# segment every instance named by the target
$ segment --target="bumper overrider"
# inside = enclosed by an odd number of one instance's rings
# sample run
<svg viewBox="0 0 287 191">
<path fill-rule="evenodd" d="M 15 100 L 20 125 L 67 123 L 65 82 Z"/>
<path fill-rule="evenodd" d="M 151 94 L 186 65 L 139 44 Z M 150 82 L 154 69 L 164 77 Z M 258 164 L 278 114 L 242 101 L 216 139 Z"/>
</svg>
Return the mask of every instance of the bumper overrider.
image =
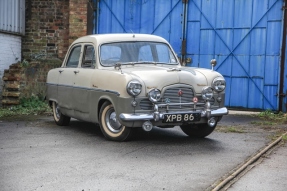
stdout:
<svg viewBox="0 0 287 191">
<path fill-rule="evenodd" d="M 204 118 L 206 119 L 209 126 L 214 126 L 217 124 L 218 118 L 228 114 L 228 110 L 226 107 L 216 108 L 215 109 L 211 108 L 210 102 L 208 101 L 204 104 L 204 109 L 200 109 L 196 108 L 196 106 L 193 102 L 189 103 L 184 103 L 184 105 L 193 105 L 194 107 L 193 109 L 181 111 L 174 111 L 168 110 L 169 106 L 179 105 L 183 105 L 183 103 L 163 104 L 154 104 L 154 111 L 150 113 L 122 113 L 119 115 L 119 119 L 124 122 L 143 122 L 142 126 L 145 131 L 149 131 L 153 128 L 153 123 L 162 122 L 164 121 L 165 124 L 168 124 L 168 122 L 173 122 L 178 124 L 182 124 L 187 122 L 192 123 L 201 119 Z M 164 111 L 159 111 L 158 107 L 162 108 L 163 107 L 168 108 Z"/>
</svg>

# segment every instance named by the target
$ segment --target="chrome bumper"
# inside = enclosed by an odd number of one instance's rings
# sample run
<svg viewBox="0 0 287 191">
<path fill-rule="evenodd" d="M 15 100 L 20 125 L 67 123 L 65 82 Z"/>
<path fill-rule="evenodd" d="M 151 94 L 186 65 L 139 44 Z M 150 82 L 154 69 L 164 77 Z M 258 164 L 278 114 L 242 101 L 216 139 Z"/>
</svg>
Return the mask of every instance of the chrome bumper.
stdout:
<svg viewBox="0 0 287 191">
<path fill-rule="evenodd" d="M 129 121 L 144 121 L 151 120 L 158 121 L 164 119 L 164 115 L 167 114 L 171 114 L 171 113 L 160 113 L 157 111 L 154 112 L 149 114 L 139 113 L 141 114 L 135 114 L 121 113 L 119 116 L 120 120 L 128 122 Z M 228 110 L 226 107 L 222 107 L 224 108 L 221 108 L 213 110 L 202 110 L 190 111 L 176 112 L 172 112 L 173 115 L 174 114 L 188 114 L 197 113 L 201 113 L 201 117 L 207 117 L 208 119 L 211 117 L 217 117 L 228 114 Z"/>
</svg>

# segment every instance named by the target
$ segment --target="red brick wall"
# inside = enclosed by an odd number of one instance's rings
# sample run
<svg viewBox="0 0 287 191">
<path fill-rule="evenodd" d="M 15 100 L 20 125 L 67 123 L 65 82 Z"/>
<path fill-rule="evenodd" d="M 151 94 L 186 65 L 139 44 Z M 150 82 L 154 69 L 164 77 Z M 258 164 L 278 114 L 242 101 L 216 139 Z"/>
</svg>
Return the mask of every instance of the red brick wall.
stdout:
<svg viewBox="0 0 287 191">
<path fill-rule="evenodd" d="M 24 66 L 23 67 L 21 63 L 17 63 L 10 65 L 9 70 L 4 70 L 3 81 L 4 83 L 2 95 L 2 106 L 7 107 L 13 105 L 17 105 L 20 103 L 20 99 L 24 97 L 27 98 L 32 96 L 36 96 L 40 98 L 44 98 L 46 93 L 46 80 L 47 74 L 50 69 L 58 67 L 61 65 L 61 61 L 58 59 L 53 59 L 48 60 L 34 61 L 30 62 L 28 66 Z"/>
<path fill-rule="evenodd" d="M 23 50 L 23 57 L 28 60 L 33 60 L 41 58 L 49 58 L 53 57 L 62 58 L 64 57 L 66 52 L 69 45 L 69 0 L 26 0 L 26 26 L 25 35 L 23 38 L 22 46 Z"/>
<path fill-rule="evenodd" d="M 41 58 L 58 58 L 63 59 L 70 44 L 76 39 L 81 36 L 87 35 L 87 24 L 88 4 L 90 4 L 89 0 L 26 0 L 26 33 L 23 39 L 23 57 L 28 60 L 33 60 Z"/>
<path fill-rule="evenodd" d="M 22 97 L 29 97 L 33 95 L 44 97 L 45 91 L 45 87 L 47 72 L 52 68 L 59 67 L 65 55 L 70 44 L 76 39 L 81 36 L 87 35 L 87 25 L 88 3 L 91 7 L 91 1 L 87 0 L 26 0 L 26 26 L 25 35 L 22 39 L 22 45 L 23 59 L 28 60 L 28 65 L 22 68 L 21 63 L 14 64 L 10 66 L 9 70 L 5 70 L 3 78 L 4 84 L 2 94 L 3 99 L 2 102 L 3 106 L 19 104 L 19 99 Z"/>
<path fill-rule="evenodd" d="M 88 0 L 70 0 L 70 14 L 69 21 L 70 25 L 69 26 L 70 44 L 76 39 L 81 36 L 87 35 L 87 14 Z"/>
</svg>

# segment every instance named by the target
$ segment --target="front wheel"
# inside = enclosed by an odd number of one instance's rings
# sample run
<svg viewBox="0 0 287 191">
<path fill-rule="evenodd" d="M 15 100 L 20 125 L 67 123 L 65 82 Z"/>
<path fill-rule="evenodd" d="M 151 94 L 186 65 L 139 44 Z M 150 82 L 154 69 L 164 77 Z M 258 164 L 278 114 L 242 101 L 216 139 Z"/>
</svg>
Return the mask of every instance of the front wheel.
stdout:
<svg viewBox="0 0 287 191">
<path fill-rule="evenodd" d="M 57 103 L 55 102 L 52 103 L 53 114 L 54 120 L 57 125 L 61 126 L 65 126 L 69 125 L 70 121 L 70 117 L 66 116 L 67 115 L 62 114 Z"/>
<path fill-rule="evenodd" d="M 121 125 L 117 118 L 115 110 L 113 105 L 109 102 L 105 102 L 102 106 L 100 110 L 99 118 L 100 126 L 102 132 L 107 139 L 115 141 L 125 141 L 131 138 L 132 132 L 132 128 L 131 128 Z"/>
<path fill-rule="evenodd" d="M 184 125 L 180 126 L 181 130 L 187 135 L 192 137 L 203 138 L 207 136 L 212 133 L 216 126 L 215 124 L 213 127 L 211 127 L 207 124 L 191 124 L 189 125 Z"/>
</svg>

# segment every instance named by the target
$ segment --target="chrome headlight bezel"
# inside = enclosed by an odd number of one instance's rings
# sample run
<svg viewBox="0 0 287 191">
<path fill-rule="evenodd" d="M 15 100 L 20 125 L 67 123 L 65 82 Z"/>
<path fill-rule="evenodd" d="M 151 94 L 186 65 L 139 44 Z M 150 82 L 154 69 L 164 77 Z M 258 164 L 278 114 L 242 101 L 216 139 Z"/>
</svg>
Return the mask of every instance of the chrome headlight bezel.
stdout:
<svg viewBox="0 0 287 191">
<path fill-rule="evenodd" d="M 151 89 L 148 93 L 148 97 L 151 102 L 155 103 L 159 101 L 160 101 L 161 95 L 161 91 L 158 89 Z"/>
<path fill-rule="evenodd" d="M 142 84 L 137 80 L 131 80 L 127 85 L 126 89 L 128 94 L 132 96 L 136 96 L 140 94 L 142 90 Z"/>
<path fill-rule="evenodd" d="M 213 89 L 211 87 L 207 86 L 208 87 L 204 87 L 202 90 L 202 97 L 203 99 L 208 101 L 212 99 L 213 97 Z"/>
<path fill-rule="evenodd" d="M 224 78 L 222 77 L 217 77 L 213 80 L 212 85 L 212 87 L 216 92 L 220 92 L 224 91 L 226 87 L 226 83 Z"/>
</svg>

